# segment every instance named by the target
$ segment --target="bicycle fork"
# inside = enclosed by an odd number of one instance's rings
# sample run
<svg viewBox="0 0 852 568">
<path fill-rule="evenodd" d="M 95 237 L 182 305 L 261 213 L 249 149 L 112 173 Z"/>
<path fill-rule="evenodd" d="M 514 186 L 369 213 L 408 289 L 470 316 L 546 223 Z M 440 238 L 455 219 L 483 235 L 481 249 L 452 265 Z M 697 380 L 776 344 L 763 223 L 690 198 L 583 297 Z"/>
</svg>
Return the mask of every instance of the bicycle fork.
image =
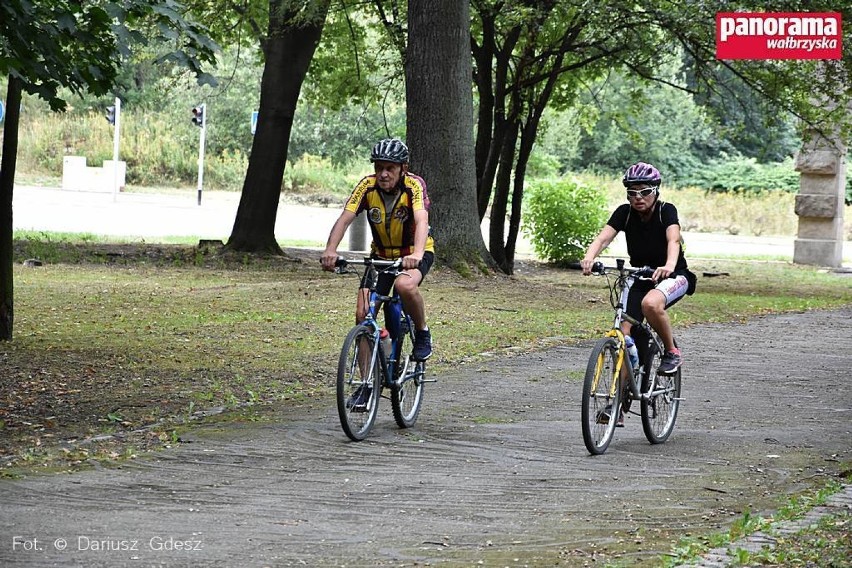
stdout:
<svg viewBox="0 0 852 568">
<path fill-rule="evenodd" d="M 627 411 L 632 400 L 647 401 L 660 394 L 665 393 L 667 389 L 655 389 L 644 393 L 640 391 L 636 374 L 644 372 L 641 366 L 637 369 L 633 369 L 631 365 L 627 364 L 627 357 L 625 337 L 619 328 L 612 328 L 605 336 L 617 340 L 618 348 L 613 375 L 618 380 L 613 380 L 606 398 L 614 400 L 619 389 L 626 396 L 621 397 L 621 405 Z M 606 354 L 602 352 L 599 356 L 598 365 L 603 365 L 603 358 Z M 592 392 L 596 392 L 598 386 L 597 381 L 593 386 Z"/>
<path fill-rule="evenodd" d="M 629 365 L 625 366 L 626 354 L 624 334 L 617 328 L 612 328 L 605 336 L 615 338 L 619 346 L 615 364 L 614 375 L 620 378 L 617 380 L 613 380 L 612 385 L 608 394 L 609 398 L 614 398 L 621 383 L 622 368 L 628 374 L 627 379 L 631 386 L 634 382 L 633 377 L 633 371 Z M 606 353 L 602 351 L 598 356 L 597 366 L 600 368 L 603 364 Z M 592 389 L 593 393 L 597 391 L 598 384 L 597 382 L 601 375 L 597 374 Z"/>
</svg>

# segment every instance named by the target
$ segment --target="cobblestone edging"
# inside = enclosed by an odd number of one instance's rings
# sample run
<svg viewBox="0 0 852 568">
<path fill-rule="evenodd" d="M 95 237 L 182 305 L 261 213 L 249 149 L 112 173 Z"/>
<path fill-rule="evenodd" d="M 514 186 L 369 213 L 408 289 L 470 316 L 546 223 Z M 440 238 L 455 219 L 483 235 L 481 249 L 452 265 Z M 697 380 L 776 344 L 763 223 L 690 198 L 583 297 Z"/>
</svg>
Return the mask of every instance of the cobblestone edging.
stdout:
<svg viewBox="0 0 852 568">
<path fill-rule="evenodd" d="M 795 534 L 816 525 L 825 517 L 837 516 L 843 512 L 852 512 L 852 485 L 844 485 L 842 490 L 829 497 L 824 504 L 814 508 L 801 519 L 773 523 L 767 531 L 759 531 L 732 543 L 727 546 L 710 550 L 694 562 L 679 565 L 675 568 L 723 568 L 729 566 L 735 559 L 737 550 L 746 550 L 752 553 L 759 552 L 764 546 L 774 549 L 776 545 L 778 537 Z"/>
</svg>

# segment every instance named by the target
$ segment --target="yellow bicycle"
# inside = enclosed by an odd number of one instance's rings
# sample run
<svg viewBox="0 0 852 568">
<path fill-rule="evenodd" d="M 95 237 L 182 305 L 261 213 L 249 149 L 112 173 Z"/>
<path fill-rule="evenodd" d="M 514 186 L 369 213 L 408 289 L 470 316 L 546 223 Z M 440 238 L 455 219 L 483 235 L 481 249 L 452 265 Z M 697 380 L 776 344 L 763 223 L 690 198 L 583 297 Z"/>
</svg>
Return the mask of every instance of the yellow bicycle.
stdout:
<svg viewBox="0 0 852 568">
<path fill-rule="evenodd" d="M 608 267 L 599 262 L 594 263 L 592 274 L 605 276 L 610 292 L 610 301 L 615 311 L 612 328 L 595 344 L 587 365 L 582 393 L 582 432 L 585 446 L 592 455 L 599 455 L 605 452 L 614 436 L 615 428 L 623 424 L 622 416 L 630 411 L 632 401 L 639 401 L 643 428 L 646 437 L 653 445 L 665 442 L 673 431 L 681 399 L 681 368 L 670 374 L 662 374 L 657 372 L 664 349 L 662 341 L 650 325 L 632 318 L 625 310 L 628 294 L 633 283 L 639 279 L 649 279 L 654 269 L 647 268 L 633 269 L 625 268 L 623 259 L 617 259 L 615 267 Z M 635 369 L 629 362 L 625 337 L 621 330 L 622 320 L 633 324 L 631 335 L 638 350 L 638 364 Z"/>
</svg>

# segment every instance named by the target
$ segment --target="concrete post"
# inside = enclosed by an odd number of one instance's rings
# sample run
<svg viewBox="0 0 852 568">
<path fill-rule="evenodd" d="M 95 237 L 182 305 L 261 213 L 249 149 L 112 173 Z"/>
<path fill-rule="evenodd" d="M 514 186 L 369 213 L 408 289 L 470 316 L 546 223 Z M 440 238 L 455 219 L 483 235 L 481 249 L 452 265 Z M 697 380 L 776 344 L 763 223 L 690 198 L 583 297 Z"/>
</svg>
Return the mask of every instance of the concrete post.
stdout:
<svg viewBox="0 0 852 568">
<path fill-rule="evenodd" d="M 800 174 L 800 189 L 795 201 L 795 212 L 799 217 L 797 238 L 794 243 L 793 263 L 833 267 L 842 266 L 845 186 L 846 182 L 845 147 L 838 136 L 827 137 L 823 134 L 811 131 L 796 158 L 795 168 Z"/>
<path fill-rule="evenodd" d="M 368 239 L 369 231 L 366 212 L 361 212 L 355 219 L 348 229 L 349 237 L 349 251 L 365 251 L 369 250 L 369 243 Z"/>
<path fill-rule="evenodd" d="M 78 191 L 89 189 L 86 187 L 87 175 L 87 161 L 85 156 L 64 156 L 63 161 L 62 189 Z"/>
</svg>

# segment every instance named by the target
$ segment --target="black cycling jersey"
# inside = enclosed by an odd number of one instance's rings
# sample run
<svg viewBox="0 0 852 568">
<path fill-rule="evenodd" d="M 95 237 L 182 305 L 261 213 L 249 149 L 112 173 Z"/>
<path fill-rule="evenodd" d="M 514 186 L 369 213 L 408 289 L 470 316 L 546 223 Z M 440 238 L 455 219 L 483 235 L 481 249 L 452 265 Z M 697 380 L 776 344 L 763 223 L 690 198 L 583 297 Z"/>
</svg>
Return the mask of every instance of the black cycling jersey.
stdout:
<svg viewBox="0 0 852 568">
<path fill-rule="evenodd" d="M 638 212 L 632 210 L 631 204 L 622 204 L 613 212 L 607 224 L 617 231 L 624 231 L 631 265 L 635 267 L 649 266 L 655 268 L 665 266 L 667 259 L 667 246 L 666 229 L 672 225 L 679 225 L 677 209 L 673 204 L 657 200 L 649 221 L 643 221 Z M 687 271 L 687 266 L 682 245 L 675 268 L 676 273 Z"/>
</svg>

